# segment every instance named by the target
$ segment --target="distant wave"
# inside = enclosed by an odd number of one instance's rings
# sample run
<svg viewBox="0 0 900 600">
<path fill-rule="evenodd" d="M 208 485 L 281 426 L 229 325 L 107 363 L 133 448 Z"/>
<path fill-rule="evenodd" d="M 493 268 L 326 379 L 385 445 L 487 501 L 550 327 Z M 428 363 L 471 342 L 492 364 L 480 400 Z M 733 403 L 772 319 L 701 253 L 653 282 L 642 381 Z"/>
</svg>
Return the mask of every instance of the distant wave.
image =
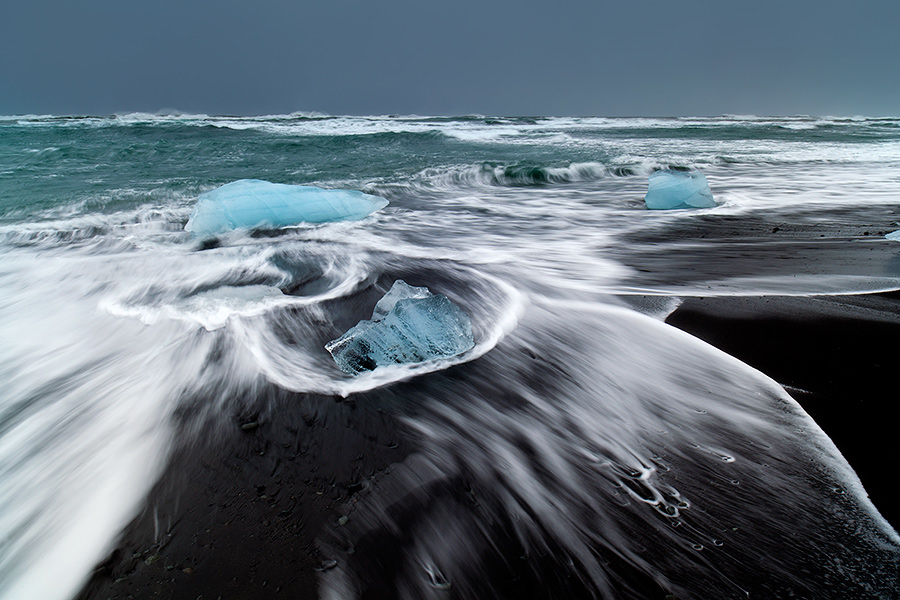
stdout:
<svg viewBox="0 0 900 600">
<path fill-rule="evenodd" d="M 516 164 L 503 164 L 485 163 L 447 167 L 430 167 L 416 174 L 410 179 L 416 185 L 437 189 L 448 189 L 464 187 L 526 187 L 594 181 L 612 177 L 646 176 L 658 169 L 689 170 L 697 165 L 663 163 L 651 159 L 643 161 L 636 160 L 623 164 L 618 164 L 619 158 L 615 160 L 608 163 L 598 162 L 574 162 L 564 166 L 541 165 L 524 163 Z"/>
<path fill-rule="evenodd" d="M 802 144 L 812 141 L 840 144 L 879 140 L 900 142 L 900 117 L 774 117 L 752 116 L 686 117 L 488 117 L 472 115 L 459 117 L 409 116 L 339 116 L 310 112 L 257 116 L 217 116 L 174 112 L 168 113 L 131 112 L 107 116 L 77 116 L 25 115 L 0 117 L 0 127 L 108 128 L 149 127 L 204 127 L 242 131 L 256 131 L 288 138 L 326 137 L 334 139 L 383 135 L 432 135 L 463 144 L 587 148 L 614 146 L 623 141 L 631 145 L 643 140 L 652 141 L 662 150 L 671 139 L 686 142 L 707 141 L 711 144 L 749 140 L 756 142 L 767 140 Z M 704 148 L 694 146 L 691 152 L 705 154 Z M 759 158 L 758 150 L 748 160 Z"/>
<path fill-rule="evenodd" d="M 630 175 L 635 173 L 630 167 L 616 167 L 596 162 L 590 163 L 575 163 L 562 167 L 541 166 L 524 164 L 512 165 L 498 165 L 487 163 L 469 166 L 445 168 L 430 168 L 417 174 L 416 180 L 438 187 L 457 187 L 461 185 L 506 186 L 517 187 L 594 180 L 613 175 Z"/>
</svg>

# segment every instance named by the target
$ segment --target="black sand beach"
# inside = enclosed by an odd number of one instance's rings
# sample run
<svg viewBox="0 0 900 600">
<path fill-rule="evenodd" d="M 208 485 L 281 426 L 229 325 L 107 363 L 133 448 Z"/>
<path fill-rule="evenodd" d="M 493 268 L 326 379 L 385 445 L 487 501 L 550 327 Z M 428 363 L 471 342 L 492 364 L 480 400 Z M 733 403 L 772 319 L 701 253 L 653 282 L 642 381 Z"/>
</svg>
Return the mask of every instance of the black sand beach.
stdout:
<svg viewBox="0 0 900 600">
<path fill-rule="evenodd" d="M 215 599 L 317 598 L 317 571 L 332 567 L 331 557 L 317 545 L 325 524 L 340 526 L 349 505 L 365 501 L 366 489 L 396 463 L 415 452 L 414 443 L 392 415 L 391 407 L 372 395 L 358 400 L 298 395 L 274 390 L 264 414 L 253 408 L 264 404 L 245 399 L 235 403 L 232 426 L 212 436 L 201 436 L 203 444 L 184 443 L 178 448 L 140 516 L 126 529 L 116 549 L 84 588 L 79 600 L 140 598 Z M 896 526 L 899 515 L 893 502 L 893 484 L 885 471 L 898 460 L 891 417 L 897 352 L 894 342 L 900 335 L 900 292 L 854 296 L 715 298 L 689 298 L 666 321 L 712 344 L 768 374 L 787 389 L 831 437 L 857 472 L 879 511 Z M 530 589 L 528 598 L 558 597 L 559 590 Z M 189 415 L 184 415 L 183 428 L 204 426 Z M 391 597 L 371 589 L 366 598 Z"/>
<path fill-rule="evenodd" d="M 127 528 L 116 550 L 96 572 L 80 598 L 315 598 L 316 569 L 328 568 L 330 559 L 314 545 L 325 521 L 337 521 L 340 509 L 394 462 L 401 461 L 410 450 L 400 443 L 399 429 L 388 411 L 339 398 L 307 396 L 277 391 L 267 399 L 272 412 L 258 413 L 251 398 L 247 408 L 235 407 L 232 427 L 201 438 L 204 442 L 179 445 L 158 485 L 154 488 L 141 515 Z M 183 426 L 198 425 L 187 414 Z"/>
<path fill-rule="evenodd" d="M 896 485 L 886 471 L 900 459 L 895 436 L 896 424 L 893 418 L 897 396 L 897 365 L 900 358 L 897 342 L 900 337 L 900 291 L 856 296 L 689 298 L 667 319 L 668 323 L 692 334 L 736 357 L 775 379 L 795 398 L 832 439 L 857 473 L 870 497 L 883 516 L 896 528 L 900 522 L 900 511 L 895 503 Z"/>
</svg>

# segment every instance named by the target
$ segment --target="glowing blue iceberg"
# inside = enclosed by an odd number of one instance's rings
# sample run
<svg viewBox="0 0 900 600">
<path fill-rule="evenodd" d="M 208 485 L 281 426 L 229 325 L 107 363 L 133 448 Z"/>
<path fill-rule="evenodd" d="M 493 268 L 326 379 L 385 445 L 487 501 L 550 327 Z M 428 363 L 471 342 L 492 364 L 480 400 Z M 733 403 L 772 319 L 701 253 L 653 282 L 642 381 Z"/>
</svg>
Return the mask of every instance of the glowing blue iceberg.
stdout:
<svg viewBox="0 0 900 600">
<path fill-rule="evenodd" d="M 212 235 L 230 230 L 269 227 L 276 228 L 304 223 L 315 223 L 361 219 L 388 204 L 386 199 L 350 190 L 328 190 L 310 186 L 279 184 L 258 180 L 238 180 L 201 195 L 184 230 L 200 236 Z"/>
<path fill-rule="evenodd" d="M 649 186 L 645 201 L 647 208 L 655 209 L 711 208 L 716 205 L 704 174 L 697 172 L 657 171 L 649 176 Z"/>
<path fill-rule="evenodd" d="M 900 230 L 899 230 L 892 232 L 885 235 L 885 238 L 889 240 L 896 241 L 900 241 Z"/>
<path fill-rule="evenodd" d="M 339 368 L 345 372 L 353 374 L 391 364 L 416 363 L 443 357 L 450 357 L 471 349 L 474 345 L 471 323 L 467 314 L 443 295 L 433 295 L 427 288 L 410 286 L 402 280 L 397 280 L 387 294 L 376 304 L 371 321 L 362 320 L 338 339 L 328 342 L 325 347 L 332 355 Z"/>
</svg>

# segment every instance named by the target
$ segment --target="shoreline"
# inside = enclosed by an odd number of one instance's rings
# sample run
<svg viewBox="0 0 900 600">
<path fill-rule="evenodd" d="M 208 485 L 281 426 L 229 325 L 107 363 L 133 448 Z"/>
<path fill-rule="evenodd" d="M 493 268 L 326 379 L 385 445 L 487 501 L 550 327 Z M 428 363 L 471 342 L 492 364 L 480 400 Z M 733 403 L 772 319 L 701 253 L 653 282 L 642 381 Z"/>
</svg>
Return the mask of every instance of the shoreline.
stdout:
<svg viewBox="0 0 900 600">
<path fill-rule="evenodd" d="M 896 507 L 894 482 L 884 474 L 885 464 L 894 464 L 900 457 L 894 438 L 893 401 L 897 398 L 896 365 L 900 355 L 896 340 L 900 339 L 900 291 L 864 295 L 799 297 L 775 296 L 688 298 L 666 318 L 665 322 L 701 339 L 769 376 L 785 388 L 832 440 L 857 474 L 870 498 L 883 517 L 896 529 L 900 526 L 900 508 Z"/>
</svg>

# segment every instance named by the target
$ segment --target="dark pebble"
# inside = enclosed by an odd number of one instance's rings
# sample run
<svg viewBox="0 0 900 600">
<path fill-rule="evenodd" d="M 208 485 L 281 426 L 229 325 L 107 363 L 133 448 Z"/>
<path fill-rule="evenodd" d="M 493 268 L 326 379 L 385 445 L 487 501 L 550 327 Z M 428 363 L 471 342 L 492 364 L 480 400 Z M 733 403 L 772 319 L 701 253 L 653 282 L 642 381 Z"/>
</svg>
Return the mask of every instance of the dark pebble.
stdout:
<svg viewBox="0 0 900 600">
<path fill-rule="evenodd" d="M 326 560 L 322 562 L 318 568 L 315 569 L 318 571 L 326 571 L 331 569 L 337 566 L 337 561 L 332 559 Z"/>
</svg>

